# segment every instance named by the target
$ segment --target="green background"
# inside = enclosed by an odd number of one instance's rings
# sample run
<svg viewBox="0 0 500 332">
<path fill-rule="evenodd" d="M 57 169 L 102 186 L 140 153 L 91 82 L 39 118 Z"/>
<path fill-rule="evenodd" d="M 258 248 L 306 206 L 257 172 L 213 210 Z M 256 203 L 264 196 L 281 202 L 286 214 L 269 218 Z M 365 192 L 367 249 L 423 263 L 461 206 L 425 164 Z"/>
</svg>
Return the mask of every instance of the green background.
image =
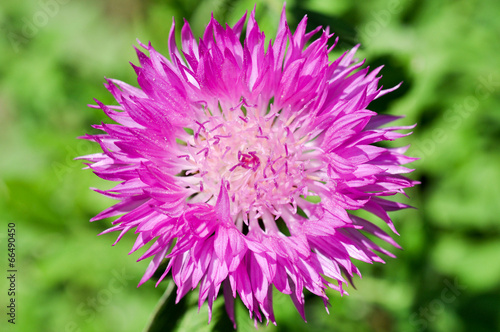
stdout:
<svg viewBox="0 0 500 332">
<path fill-rule="evenodd" d="M 321 300 L 306 294 L 306 314 L 309 322 L 304 324 L 287 296 L 275 295 L 274 304 L 278 326 L 260 326 L 259 331 L 496 331 L 500 330 L 500 76 L 500 1 L 388 1 L 314 0 L 310 1 L 288 1 L 287 14 L 292 29 L 307 12 L 310 29 L 318 25 L 329 25 L 341 38 L 335 56 L 359 42 L 363 45 L 357 56 L 372 66 L 384 65 L 382 84 L 387 87 L 405 81 L 398 90 L 373 103 L 372 110 L 406 116 L 399 125 L 418 123 L 412 136 L 399 141 L 397 145 L 413 144 L 408 154 L 422 158 L 411 166 L 417 169 L 410 177 L 423 181 L 421 185 L 408 191 L 410 198 L 400 197 L 402 201 L 418 208 L 391 213 L 401 236 L 396 240 L 405 248 L 384 265 L 359 263 L 363 278 L 355 278 L 356 289 L 348 288 L 350 296 L 342 297 L 331 291 L 330 315 L 326 314 Z M 112 248 L 116 234 L 96 235 L 109 226 L 110 220 L 88 223 L 89 219 L 113 203 L 87 188 L 110 188 L 111 184 L 99 179 L 72 158 L 98 151 L 95 145 L 75 138 L 86 133 L 95 133 L 90 124 L 108 121 L 102 112 L 85 107 L 96 98 L 109 105 L 115 102 L 102 85 L 105 76 L 136 84 L 135 76 L 128 62 L 137 63 L 133 47 L 136 37 L 144 42 L 151 41 L 157 50 L 167 54 L 167 38 L 173 15 L 180 24 L 183 17 L 189 20 L 196 36 L 200 36 L 213 10 L 216 19 L 234 24 L 245 11 L 253 8 L 252 1 L 163 1 L 3 0 L 0 5 L 0 257 L 2 271 L 7 269 L 7 222 L 15 222 L 17 235 L 17 317 L 15 326 L 6 323 L 7 284 L 2 272 L 0 279 L 1 316 L 0 329 L 12 331 L 142 331 L 166 287 L 166 282 L 155 288 L 153 281 L 136 288 L 148 262 L 135 262 L 141 253 L 126 256 L 135 239 L 132 233 Z M 190 305 L 191 298 L 184 303 L 188 313 L 178 320 L 182 306 L 171 309 L 171 322 L 179 331 L 204 330 L 226 330 L 221 301 L 216 302 L 215 322 L 208 326 L 206 308 L 198 315 Z M 281 1 L 257 1 L 257 20 L 269 38 L 275 33 L 282 5 Z M 238 312 L 239 331 L 255 331 L 247 312 L 239 305 Z"/>
</svg>

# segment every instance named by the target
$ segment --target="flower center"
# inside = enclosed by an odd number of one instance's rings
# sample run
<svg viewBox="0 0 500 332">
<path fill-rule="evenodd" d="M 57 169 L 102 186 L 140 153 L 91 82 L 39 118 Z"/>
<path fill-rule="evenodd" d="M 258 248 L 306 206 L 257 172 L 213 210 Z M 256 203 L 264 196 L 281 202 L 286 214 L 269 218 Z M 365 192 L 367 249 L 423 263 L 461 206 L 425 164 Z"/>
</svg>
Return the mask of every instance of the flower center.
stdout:
<svg viewBox="0 0 500 332">
<path fill-rule="evenodd" d="M 300 195 L 307 195 L 307 184 L 311 182 L 311 177 L 315 161 L 310 155 L 311 147 L 305 148 L 305 143 L 310 137 L 296 137 L 289 126 L 277 117 L 250 115 L 237 111 L 224 112 L 219 116 L 208 116 L 204 122 L 195 122 L 191 129 L 192 135 L 187 139 L 186 146 L 187 154 L 178 156 L 189 161 L 191 166 L 185 172 L 187 184 L 197 192 L 191 196 L 190 203 L 204 202 L 215 205 L 222 180 L 226 180 L 228 193 L 231 201 L 231 214 L 235 220 L 242 219 L 246 221 L 248 217 L 257 218 L 266 213 L 277 217 L 281 215 L 283 207 L 290 208 Z"/>
</svg>

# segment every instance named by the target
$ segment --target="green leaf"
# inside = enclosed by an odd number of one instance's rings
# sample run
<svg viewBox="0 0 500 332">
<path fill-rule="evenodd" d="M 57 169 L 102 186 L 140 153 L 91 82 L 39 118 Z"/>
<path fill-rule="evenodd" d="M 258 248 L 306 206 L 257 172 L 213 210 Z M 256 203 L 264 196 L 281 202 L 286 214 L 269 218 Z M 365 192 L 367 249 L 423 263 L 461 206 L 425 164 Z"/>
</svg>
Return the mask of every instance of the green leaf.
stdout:
<svg viewBox="0 0 500 332">
<path fill-rule="evenodd" d="M 171 280 L 163 295 L 160 299 L 152 314 L 149 322 L 143 332 L 168 331 L 174 331 L 174 329 L 182 317 L 182 312 L 185 311 L 186 303 L 185 298 L 175 305 L 175 292 L 174 294 L 175 283 Z"/>
<path fill-rule="evenodd" d="M 174 291 L 175 283 L 170 281 L 165 292 L 159 301 L 146 327 L 143 332 L 161 332 L 174 331 L 178 332 L 189 331 L 205 332 L 220 331 L 233 331 L 233 325 L 225 310 L 223 295 L 218 296 L 213 306 L 211 323 L 208 323 L 208 306 L 206 302 L 198 311 L 198 292 L 190 292 L 185 296 L 176 304 L 175 301 L 176 295 Z"/>
</svg>

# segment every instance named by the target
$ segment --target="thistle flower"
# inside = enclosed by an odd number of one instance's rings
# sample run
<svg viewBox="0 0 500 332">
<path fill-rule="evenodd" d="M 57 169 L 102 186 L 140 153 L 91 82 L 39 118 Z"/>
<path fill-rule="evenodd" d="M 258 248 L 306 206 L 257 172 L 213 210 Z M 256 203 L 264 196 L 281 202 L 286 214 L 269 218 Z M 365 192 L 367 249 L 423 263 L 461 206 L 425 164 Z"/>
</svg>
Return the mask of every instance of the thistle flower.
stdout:
<svg viewBox="0 0 500 332">
<path fill-rule="evenodd" d="M 304 319 L 304 288 L 328 302 L 325 290 L 331 288 L 345 294 L 344 287 L 354 274 L 360 274 L 350 258 L 370 263 L 383 261 L 375 252 L 394 256 L 367 238 L 363 233 L 371 234 L 394 246 L 400 247 L 388 234 L 368 220 L 352 215 L 349 211 L 363 209 L 382 219 L 396 233 L 388 212 L 409 206 L 382 198 L 399 193 L 417 183 L 400 175 L 412 171 L 400 165 L 415 160 L 404 155 L 406 148 L 384 148 L 372 144 L 408 135 L 394 131 L 413 127 L 380 127 L 399 117 L 378 114 L 367 109 L 370 102 L 397 88 L 383 90 L 378 87 L 380 67 L 371 71 L 353 59 L 357 46 L 331 63 L 327 56 L 334 46 L 326 44 L 333 35 L 319 27 L 306 34 L 307 16 L 298 24 L 295 33 L 291 34 L 283 9 L 276 38 L 268 43 L 256 23 L 254 10 L 250 15 L 243 44 L 240 37 L 246 18 L 246 14 L 232 27 L 220 25 L 212 16 L 202 38 L 196 41 L 187 22 L 183 25 L 181 48 L 175 42 L 175 21 L 169 35 L 169 61 L 150 45 L 139 44 L 150 56 L 137 49 L 140 66 L 134 66 L 140 88 L 109 78 L 105 85 L 118 102 L 119 106 L 107 106 L 96 100 L 97 107 L 118 124 L 103 124 L 93 126 L 106 133 L 82 137 L 100 144 L 103 152 L 81 157 L 100 178 L 120 182 L 111 190 L 95 191 L 120 201 L 96 216 L 90 221 L 119 216 L 105 232 L 120 231 L 116 244 L 127 231 L 134 230 L 138 237 L 131 252 L 151 243 L 140 260 L 153 257 L 139 285 L 150 279 L 164 259 L 169 262 L 158 283 L 170 273 L 177 287 L 177 302 L 190 290 L 199 287 L 199 307 L 208 300 L 209 316 L 214 301 L 222 286 L 227 311 L 234 323 L 234 300 L 238 295 L 255 319 L 275 322 L 272 304 L 272 289 L 288 294 Z M 317 32 L 318 38 L 305 46 Z"/>
</svg>

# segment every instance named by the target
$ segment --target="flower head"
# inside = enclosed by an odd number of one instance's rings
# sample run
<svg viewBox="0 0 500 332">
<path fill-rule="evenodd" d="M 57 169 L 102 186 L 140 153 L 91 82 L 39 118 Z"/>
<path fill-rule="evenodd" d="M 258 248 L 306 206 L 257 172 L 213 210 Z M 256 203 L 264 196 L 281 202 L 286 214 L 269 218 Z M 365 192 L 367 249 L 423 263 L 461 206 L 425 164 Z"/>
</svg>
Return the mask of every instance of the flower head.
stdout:
<svg viewBox="0 0 500 332">
<path fill-rule="evenodd" d="M 177 286 L 177 300 L 199 286 L 199 306 L 208 300 L 209 311 L 222 286 L 228 313 L 234 322 L 233 300 L 238 295 L 256 319 L 275 322 L 272 305 L 272 288 L 289 295 L 304 318 L 304 288 L 329 302 L 324 290 L 331 288 L 344 293 L 343 287 L 354 273 L 360 274 L 350 258 L 368 262 L 384 262 L 375 252 L 393 255 L 367 238 L 363 233 L 371 234 L 397 247 L 397 243 L 381 229 L 371 222 L 353 215 L 349 211 L 363 209 L 382 219 L 396 232 L 387 212 L 408 206 L 384 198 L 417 184 L 401 175 L 412 171 L 400 165 L 415 160 L 404 155 L 406 148 L 390 149 L 372 145 L 377 142 L 396 139 L 406 135 L 394 131 L 411 127 L 380 127 L 398 118 L 367 110 L 369 103 L 394 89 L 384 90 L 378 86 L 380 68 L 371 71 L 353 60 L 357 46 L 333 62 L 329 62 L 329 29 L 306 32 L 306 16 L 291 34 L 283 10 L 276 38 L 268 43 L 258 26 L 253 11 L 248 21 L 243 45 L 240 38 L 246 15 L 232 27 L 221 25 L 212 17 L 201 40 L 195 39 L 187 22 L 183 25 L 181 48 L 177 47 L 173 24 L 169 40 L 169 61 L 150 45 L 139 44 L 150 56 L 137 49 L 140 66 L 134 66 L 140 89 L 110 78 L 105 85 L 118 102 L 119 106 L 107 106 L 97 101 L 98 105 L 116 123 L 96 125 L 104 134 L 83 137 L 101 145 L 103 153 L 79 157 L 89 161 L 88 166 L 103 179 L 121 182 L 112 189 L 98 192 L 116 199 L 118 203 L 97 215 L 93 220 L 119 216 L 106 232 L 121 231 L 117 241 L 130 229 L 139 234 L 132 251 L 151 244 L 140 259 L 153 257 L 140 285 L 150 278 L 164 259 L 168 259 L 168 265 L 160 280 L 170 273 Z M 306 46 L 312 36 L 318 33 L 319 37 Z"/>
</svg>

